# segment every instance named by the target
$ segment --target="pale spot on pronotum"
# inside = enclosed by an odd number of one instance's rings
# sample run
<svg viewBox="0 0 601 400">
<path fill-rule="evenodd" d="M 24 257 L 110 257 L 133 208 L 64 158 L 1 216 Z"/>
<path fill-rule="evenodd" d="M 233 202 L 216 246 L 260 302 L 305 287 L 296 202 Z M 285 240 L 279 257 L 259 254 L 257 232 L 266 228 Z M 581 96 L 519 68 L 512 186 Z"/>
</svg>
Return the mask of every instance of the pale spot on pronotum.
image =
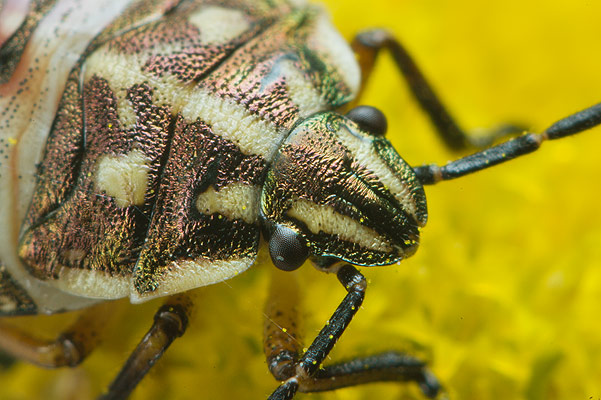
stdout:
<svg viewBox="0 0 601 400">
<path fill-rule="evenodd" d="M 283 60 L 278 63 L 278 67 L 283 75 L 288 89 L 288 94 L 294 104 L 298 106 L 300 117 L 306 117 L 327 107 L 319 92 L 310 79 L 297 68 L 291 60 Z"/>
<path fill-rule="evenodd" d="M 214 6 L 208 6 L 189 16 L 189 21 L 200 29 L 201 40 L 203 44 L 217 44 L 229 42 L 248 30 L 250 25 L 244 14 L 239 10 Z"/>
<path fill-rule="evenodd" d="M 143 204 L 148 182 L 149 161 L 142 151 L 136 149 L 124 155 L 108 155 L 104 156 L 98 161 L 96 173 L 96 189 L 113 198 L 118 207 L 124 207 Z"/>
<path fill-rule="evenodd" d="M 230 220 L 241 219 L 248 223 L 252 223 L 256 222 L 258 211 L 258 206 L 259 188 L 241 183 L 234 183 L 221 188 L 217 192 L 213 187 L 209 187 L 206 191 L 200 194 L 196 200 L 196 206 L 198 211 L 205 215 L 219 214 L 218 218 L 226 217 Z"/>
</svg>

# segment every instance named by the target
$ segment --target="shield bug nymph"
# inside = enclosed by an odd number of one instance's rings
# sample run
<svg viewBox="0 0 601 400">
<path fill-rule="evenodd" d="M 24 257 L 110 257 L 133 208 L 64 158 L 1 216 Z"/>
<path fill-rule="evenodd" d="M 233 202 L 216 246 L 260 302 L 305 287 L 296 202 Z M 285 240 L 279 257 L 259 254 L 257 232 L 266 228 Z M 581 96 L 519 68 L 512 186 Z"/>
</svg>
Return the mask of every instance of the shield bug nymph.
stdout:
<svg viewBox="0 0 601 400">
<path fill-rule="evenodd" d="M 79 79 L 68 80 L 65 101 L 70 107 L 59 107 L 59 116 L 45 121 L 43 106 L 37 115 L 42 124 L 66 127 L 56 130 L 45 153 L 68 161 L 58 163 L 47 157 L 32 172 L 19 166 L 1 170 L 12 172 L 17 183 L 37 175 L 37 185 L 32 194 L 33 202 L 21 205 L 29 208 L 26 219 L 20 230 L 17 254 L 26 264 L 26 271 L 36 278 L 52 282 L 62 292 L 76 294 L 71 302 L 53 296 L 43 303 L 35 302 L 43 310 L 56 312 L 60 308 L 56 303 L 81 308 L 85 298 L 106 297 L 120 297 L 133 287 L 128 296 L 137 301 L 156 295 L 172 294 L 201 284 L 207 284 L 233 276 L 248 264 L 244 260 L 253 257 L 253 214 L 260 217 L 260 224 L 269 243 L 274 264 L 285 270 L 297 268 L 305 256 L 313 258 L 321 270 L 335 272 L 351 293 L 342 306 L 347 308 L 341 319 L 332 318 L 317 341 L 311 347 L 311 333 L 304 339 L 308 349 L 304 353 L 300 342 L 285 340 L 296 333 L 293 326 L 287 326 L 292 313 L 281 304 L 294 302 L 285 282 L 290 276 L 301 274 L 300 279 L 310 279 L 300 289 L 299 294 L 307 297 L 307 307 L 320 306 L 329 297 L 333 308 L 344 293 L 331 291 L 331 279 L 305 277 L 307 267 L 293 273 L 285 272 L 273 291 L 288 296 L 279 303 L 274 302 L 274 295 L 270 293 L 266 315 L 279 326 L 268 324 L 265 347 L 269 366 L 278 379 L 286 381 L 282 389 L 274 394 L 274 398 L 286 398 L 300 381 L 300 390 L 320 389 L 302 380 L 305 372 L 319 379 L 324 373 L 320 368 L 320 343 L 332 344 L 338 334 L 337 322 L 346 323 L 360 299 L 364 282 L 355 270 L 347 266 L 338 269 L 338 264 L 331 262 L 334 258 L 361 265 L 377 265 L 386 264 L 414 252 L 419 231 L 415 229 L 424 223 L 423 197 L 408 165 L 397 159 L 381 132 L 381 124 L 376 122 L 377 130 L 371 125 L 379 118 L 364 118 L 339 107 L 337 113 L 312 115 L 313 111 L 322 111 L 342 105 L 353 97 L 352 56 L 331 30 L 320 31 L 318 37 L 327 41 L 329 56 L 315 49 L 315 36 L 310 33 L 314 15 L 289 9 L 284 2 L 249 2 L 213 3 L 201 1 L 198 9 L 193 2 L 171 2 L 140 3 L 155 8 L 151 13 L 148 9 L 135 12 L 117 10 L 111 25 L 96 32 L 88 31 L 90 42 L 80 49 L 80 56 L 73 56 L 73 62 L 82 62 Z M 470 242 L 471 255 L 484 244 L 485 239 L 460 241 L 455 230 L 449 230 L 442 236 L 430 222 L 429 227 L 438 241 L 436 248 L 431 248 L 424 257 L 402 262 L 411 270 L 397 285 L 384 275 L 397 276 L 403 268 L 388 268 L 374 273 L 368 268 L 360 268 L 373 279 L 370 286 L 380 287 L 380 291 L 368 290 L 367 299 L 394 304 L 394 313 L 412 314 L 403 306 L 409 298 L 420 299 L 429 304 L 425 297 L 428 293 L 437 300 L 416 318 L 407 323 L 407 328 L 402 314 L 392 324 L 384 312 L 372 327 L 358 336 L 355 345 L 339 351 L 332 361 L 354 354 L 353 347 L 361 347 L 359 340 L 378 341 L 377 332 L 382 332 L 383 337 L 408 337 L 437 349 L 435 339 L 411 334 L 412 329 L 421 330 L 428 315 L 433 329 L 441 335 L 443 343 L 451 343 L 447 349 L 469 341 L 474 333 L 459 321 L 467 321 L 472 328 L 478 321 L 474 317 L 494 315 L 506 322 L 494 304 L 499 304 L 489 299 L 496 291 L 484 292 L 480 283 L 474 290 L 469 282 L 455 281 L 458 292 L 468 293 L 454 302 L 446 303 L 455 297 L 441 295 L 441 281 L 449 281 L 443 260 L 453 259 L 459 265 L 470 257 L 449 253 L 451 244 Z M 186 327 L 188 302 L 185 297 L 171 297 L 157 313 L 149 337 L 164 347 Z M 223 341 L 209 338 L 196 345 L 197 351 L 192 355 L 188 346 L 179 357 L 199 362 L 195 380 L 191 387 L 201 387 L 204 393 L 218 381 L 248 381 L 248 374 L 246 379 L 224 379 L 228 369 L 222 367 L 228 360 L 217 363 L 204 353 L 206 347 L 217 348 Z M 236 339 L 231 331 L 240 331 L 248 319 L 246 313 L 241 314 L 236 323 L 226 324 L 228 318 L 234 320 L 224 309 L 201 302 L 198 306 L 205 317 L 211 311 L 221 314 L 201 330 L 226 329 L 219 336 L 227 338 L 227 347 Z M 404 361 L 380 355 L 371 360 L 381 367 L 384 362 L 410 363 L 409 374 L 397 373 L 396 378 L 417 380 L 427 394 L 432 394 L 436 386 L 434 379 L 415 359 L 409 358 Z M 435 370 L 444 383 L 455 390 L 454 384 L 475 369 L 469 366 L 488 366 L 484 356 L 460 364 L 455 372 L 445 371 L 444 356 L 434 351 Z M 263 389 L 260 384 L 240 390 L 237 385 L 225 384 L 223 389 L 210 389 L 208 398 L 264 397 L 273 383 Z M 261 293 L 242 294 L 244 277 L 227 281 L 235 291 L 215 284 L 206 292 L 221 293 L 223 298 L 231 298 L 234 291 L 245 300 L 238 304 L 255 303 L 266 296 L 267 288 L 259 284 Z M 422 144 L 426 140 L 415 134 L 425 129 L 402 129 L 413 134 L 401 144 L 398 137 L 392 136 L 393 126 L 403 126 L 404 120 L 391 119 L 390 136 L 398 149 Z M 112 396 L 124 396 L 129 389 L 123 385 L 130 373 L 139 379 L 145 372 L 132 367 L 129 362 L 112 386 Z M 536 116 L 535 131 L 541 131 L 552 121 L 598 100 L 592 96 L 590 101 L 569 107 L 568 112 L 554 113 L 555 117 L 549 119 L 546 112 Z M 457 209 L 464 208 L 477 212 L 476 206 L 464 207 L 473 196 L 477 203 L 491 203 L 480 199 L 492 190 L 482 192 L 474 190 L 472 196 L 462 196 L 460 205 L 453 195 L 446 201 Z M 78 106 L 84 118 L 84 151 L 80 151 L 78 135 L 70 136 L 60 134 L 78 122 Z M 68 334 L 59 336 L 61 345 L 74 345 L 75 350 L 85 353 L 91 341 Z M 51 8 L 38 10 L 38 15 L 48 18 L 60 16 L 62 24 L 77 16 L 78 8 L 55 14 Z M 299 40 L 273 64 L 267 49 L 281 50 L 282 42 Z M 416 167 L 415 171 L 422 183 L 428 183 L 431 178 L 439 175 L 436 169 Z M 265 163 L 256 155 L 265 155 L 270 143 L 280 144 L 279 155 Z M 261 191 L 252 185 L 263 187 L 264 202 L 261 206 L 239 200 Z M 402 154 L 415 166 L 437 158 L 426 156 L 436 146 L 428 144 L 428 153 L 416 160 L 404 150 Z M 235 99 L 234 104 L 252 111 L 250 118 L 235 108 L 214 101 L 228 96 Z M 518 262 L 515 258 L 496 265 L 495 271 L 504 277 Z M 339 375 L 337 381 L 347 385 L 357 385 L 366 379 L 364 374 L 350 377 Z M 405 390 L 406 385 L 385 385 L 386 389 L 374 388 L 365 389 L 355 388 L 357 395 L 367 389 L 373 397 L 380 390 Z M 336 214 L 338 203 L 328 203 L 331 208 L 320 209 L 325 200 L 343 200 L 347 206 L 341 216 Z M 419 282 L 428 272 L 434 276 L 439 263 L 443 265 L 438 281 L 429 280 L 427 287 Z M 229 352 L 242 365 L 248 366 L 250 361 L 243 358 L 251 355 L 249 351 Z M 361 355 L 386 350 L 396 346 L 369 345 Z M 208 363 L 217 367 L 220 378 L 208 378 L 204 373 Z M 346 15 L 345 21 L 361 21 L 361 27 L 370 26 L 362 6 L 362 19 Z M 504 182 L 502 177 L 483 179 L 476 176 L 481 186 Z M 388 116 L 398 113 L 394 100 L 383 104 Z M 494 215 L 477 219 L 490 224 L 489 231 L 497 233 Z M 34 286 L 27 286 L 24 294 L 38 298 L 42 292 Z M 476 122 L 472 125 L 486 125 L 495 120 L 510 119 L 502 115 Z M 185 81 L 187 87 L 179 87 L 176 96 L 165 87 Z M 127 61 L 125 69 L 119 56 L 139 55 L 141 49 L 142 57 Z M 562 288 L 561 274 L 547 281 L 556 284 L 549 289 Z M 154 355 L 136 349 L 133 359 L 138 360 Z M 528 172 L 521 168 L 511 180 L 526 179 Z M 82 93 L 81 100 L 69 103 L 69 93 Z M 504 158 L 505 153 L 493 150 L 487 159 Z M 416 19 L 402 10 L 396 10 L 410 20 L 428 20 L 427 15 Z M 459 315 L 454 306 L 459 308 L 464 304 L 475 304 Z M 504 391 L 512 386 L 506 384 L 509 373 L 501 374 Z M 282 133 L 272 129 L 270 122 L 279 121 L 276 127 L 286 126 Z M 324 309 L 318 329 L 332 313 Z M 103 206 L 113 211 L 110 220 L 103 217 Z M 440 309 L 444 309 L 448 318 L 438 325 Z M 521 181 L 520 187 L 533 187 L 532 179 Z M 517 245 L 517 253 L 529 269 L 529 263 Z M 215 113 L 228 115 L 227 124 L 215 117 Z M 285 171 L 284 180 L 272 175 L 272 171 Z M 338 143 L 353 149 L 349 158 Z M 431 216 L 441 204 L 432 199 Z M 394 178 L 399 176 L 407 191 L 400 189 Z M 365 43 L 356 44 L 357 53 L 365 52 Z M 376 161 L 364 169 L 363 162 L 371 157 Z M 208 89 L 202 92 L 188 93 L 190 87 Z M 175 154 L 194 162 L 178 163 Z M 390 82 L 400 74 L 386 78 L 386 86 L 395 87 Z M 323 95 L 312 102 L 312 89 Z M 321 170 L 317 167 L 329 160 L 332 166 Z M 378 13 L 382 20 L 376 24 L 394 25 L 385 21 L 386 16 Z M 538 153 L 553 152 L 553 143 Z M 362 368 L 368 365 L 365 358 L 356 360 Z M 531 124 L 529 113 L 518 117 Z M 228 230 L 220 230 L 219 225 L 233 223 Z M 596 109 L 592 109 L 590 121 L 596 122 Z M 502 393 L 492 379 L 493 393 Z M 563 178 L 561 187 L 566 188 L 572 183 Z M 445 64 L 444 73 L 452 73 L 452 66 Z M 537 388 L 537 375 L 533 373 L 532 386 Z M 492 362 L 493 369 L 499 377 L 498 363 Z M 570 241 L 562 236 L 561 243 L 566 248 Z M 409 293 L 413 296 L 399 294 L 399 286 Z M 7 278 L 3 287 L 15 287 Z M 411 281 L 416 286 L 406 287 L 403 280 Z M 384 178 L 386 169 L 391 171 L 392 178 Z M 211 395 L 212 390 L 225 390 L 219 395 Z M 402 90 L 400 85 L 394 92 L 395 99 Z M 131 277 L 125 267 L 134 265 Z M 11 302 L 7 302 L 2 309 L 10 311 Z M 61 43 L 46 36 L 51 45 Z M 244 127 L 246 136 L 235 136 Z M 463 180 L 462 187 L 468 186 L 471 178 Z M 13 146 L 16 140 L 11 137 L 6 143 Z M 75 160 L 69 164 L 69 154 L 75 154 Z M 179 24 L 160 24 L 175 19 Z M 376 90 L 383 96 L 387 93 L 385 88 Z M 161 334 L 166 334 L 168 340 L 160 342 Z M 368 152 L 357 143 L 367 143 Z M 312 149 L 320 149 L 316 154 L 307 155 Z M 527 214 L 517 221 L 531 220 Z M 378 34 L 366 38 L 378 41 Z M 148 382 L 148 388 L 162 386 Z M 480 224 L 467 225 L 472 231 Z M 379 83 L 372 79 L 371 90 Z M 495 96 L 506 88 L 496 88 Z M 239 41 L 232 47 L 227 40 Z M 544 360 L 545 352 L 534 361 Z M 187 333 L 181 340 L 192 340 Z M 428 267 L 411 268 L 425 264 L 428 260 Z M 488 383 L 483 377 L 478 386 Z M 313 190 L 310 196 L 304 191 L 308 188 Z M 379 397 L 396 396 L 390 392 Z M 157 390 L 145 389 L 156 396 Z M 380 105 L 379 100 L 365 102 Z M 335 170 L 336 174 L 328 176 L 321 172 L 330 173 Z M 529 236 L 525 233 L 522 240 L 527 242 Z M 469 271 L 478 270 L 471 263 Z M 181 390 L 176 383 L 171 390 Z M 515 151 L 515 147 L 508 147 L 507 152 Z M 303 9 L 299 2 L 294 2 L 296 7 Z M 465 213 L 462 220 L 471 221 Z M 554 214 L 554 222 L 562 220 Z M 286 105 L 298 106 L 296 111 Z M 440 187 L 454 186 L 450 182 Z M 357 246 L 367 247 L 357 252 Z M 107 296 L 107 284 L 112 289 Z M 322 389 L 335 388 L 327 384 Z M 56 2 L 61 6 L 70 2 Z M 460 70 L 452 74 L 462 76 Z M 486 237 L 486 230 L 478 236 Z M 429 241 L 424 238 L 422 248 Z M 200 378 L 209 380 L 199 384 Z M 200 113 L 203 118 L 192 118 Z M 390 209 L 399 211 L 390 215 Z M 9 59 L 5 51 L 3 60 Z M 7 118 L 4 123 L 14 123 Z M 185 208 L 188 201 L 193 206 Z M 552 98 L 552 91 L 545 98 Z M 283 206 L 288 212 L 281 213 Z M 461 108 L 450 100 L 454 107 Z M 137 235 L 144 230 L 146 235 Z M 303 372 L 297 376 L 295 370 Z M 563 211 L 562 216 L 571 214 Z M 327 359 L 324 366 L 331 364 Z M 402 207 L 395 205 L 398 200 Z M 315 161 L 307 164 L 308 159 Z"/>
</svg>

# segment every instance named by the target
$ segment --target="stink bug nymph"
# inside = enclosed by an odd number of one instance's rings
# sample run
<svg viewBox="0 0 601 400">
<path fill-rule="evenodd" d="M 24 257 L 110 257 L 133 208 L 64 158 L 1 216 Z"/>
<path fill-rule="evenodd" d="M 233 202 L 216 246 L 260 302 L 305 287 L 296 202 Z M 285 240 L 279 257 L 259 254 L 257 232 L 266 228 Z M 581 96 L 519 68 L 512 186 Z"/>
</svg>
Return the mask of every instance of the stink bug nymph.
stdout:
<svg viewBox="0 0 601 400">
<path fill-rule="evenodd" d="M 395 264 L 415 254 L 428 216 L 424 187 L 464 176 L 533 152 L 546 142 L 579 133 L 601 124 L 601 103 L 563 118 L 536 133 L 519 124 L 504 124 L 474 136 L 461 128 L 395 35 L 383 29 L 364 30 L 348 45 L 334 28 L 324 8 L 299 0 L 217 0 L 100 1 L 50 0 L 24 3 L 8 0 L 0 5 L 0 261 L 0 347 L 12 356 L 46 367 L 78 366 L 97 345 L 104 323 L 122 298 L 136 304 L 164 297 L 150 328 L 100 399 L 126 399 L 175 339 L 186 333 L 194 305 L 193 289 L 223 282 L 242 274 L 255 263 L 262 242 L 275 268 L 265 311 L 263 350 L 269 371 L 281 383 L 268 399 L 291 399 L 299 392 L 319 392 L 383 381 L 405 382 L 432 399 L 445 392 L 439 379 L 422 359 L 394 348 L 337 362 L 327 357 L 362 305 L 368 284 L 360 269 Z M 448 148 L 469 154 L 445 164 L 412 165 L 401 157 L 386 134 L 394 129 L 379 109 L 359 104 L 380 53 L 391 55 L 396 69 Z M 308 261 L 319 271 L 335 275 L 348 294 L 306 348 L 297 325 L 295 272 Z M 5 322 L 9 317 L 60 313 L 77 310 L 82 314 L 54 340 L 44 341 Z M 250 398 L 268 396 L 251 392 Z"/>
</svg>

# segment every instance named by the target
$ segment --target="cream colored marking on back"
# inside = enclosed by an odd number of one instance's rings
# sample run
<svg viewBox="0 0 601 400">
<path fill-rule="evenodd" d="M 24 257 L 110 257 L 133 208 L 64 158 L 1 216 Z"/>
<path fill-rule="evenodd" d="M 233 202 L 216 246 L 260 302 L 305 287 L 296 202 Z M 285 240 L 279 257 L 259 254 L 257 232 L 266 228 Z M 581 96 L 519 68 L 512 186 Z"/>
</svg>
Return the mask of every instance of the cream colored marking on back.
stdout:
<svg viewBox="0 0 601 400">
<path fill-rule="evenodd" d="M 242 11 L 236 9 L 213 6 L 207 6 L 194 13 L 189 16 L 189 22 L 198 27 L 200 31 L 201 41 L 204 44 L 217 44 L 226 43 L 236 38 L 249 29 L 250 25 L 247 19 Z"/>
<path fill-rule="evenodd" d="M 220 214 L 231 220 L 241 219 L 248 223 L 254 223 L 257 221 L 260 187 L 239 183 L 233 183 L 222 188 L 218 192 L 211 186 L 197 197 L 196 202 L 197 211 L 205 215 L 210 215 L 216 213 Z"/>
<path fill-rule="evenodd" d="M 284 131 L 250 113 L 245 107 L 239 105 L 228 99 L 220 98 L 204 89 L 197 89 L 188 97 L 188 101 L 182 110 L 182 115 L 189 121 L 201 120 L 210 125 L 214 133 L 236 144 L 245 155 L 255 154 L 260 155 L 270 162 L 277 148 L 281 138 L 285 133 Z"/>
<path fill-rule="evenodd" d="M 367 249 L 384 252 L 390 252 L 392 249 L 389 242 L 381 237 L 378 233 L 373 230 L 362 225 L 357 221 L 347 216 L 338 213 L 333 207 L 325 205 L 318 205 L 306 200 L 297 199 L 293 203 L 291 208 L 287 213 L 290 217 L 295 218 L 305 223 L 311 232 L 315 234 L 322 232 L 329 234 L 337 235 L 340 239 L 355 243 Z"/>
<path fill-rule="evenodd" d="M 130 297 L 131 303 L 140 303 L 155 298 L 182 292 L 199 287 L 214 284 L 232 278 L 248 269 L 255 261 L 254 257 L 228 260 L 214 260 L 206 258 L 201 258 L 194 260 L 184 260 L 173 262 L 169 265 L 169 272 L 160 277 L 159 285 L 156 291 L 140 295 L 133 287 Z"/>
<path fill-rule="evenodd" d="M 354 54 L 346 41 L 335 28 L 331 22 L 329 16 L 326 11 L 322 11 L 316 22 L 315 30 L 308 40 L 308 47 L 322 57 L 340 73 L 343 80 L 355 96 L 358 93 L 361 79 L 361 72 Z"/>
<path fill-rule="evenodd" d="M 97 163 L 96 173 L 93 178 L 95 178 L 95 186 L 97 191 L 102 191 L 114 198 L 115 202 L 118 207 L 125 207 L 133 205 L 142 205 L 148 185 L 149 160 L 141 150 L 135 149 L 124 155 L 104 155 Z"/>
<path fill-rule="evenodd" d="M 172 76 L 167 75 L 157 78 L 141 71 L 144 59 L 133 55 L 124 55 L 101 51 L 92 55 L 86 64 L 86 81 L 94 75 L 109 77 L 109 85 L 118 98 L 118 103 L 125 105 L 130 103 L 125 99 L 126 89 L 142 82 L 148 82 L 149 86 L 153 88 L 153 102 L 159 106 L 169 106 L 174 114 L 181 112 L 184 118 L 191 122 L 198 120 L 203 121 L 212 127 L 214 133 L 236 144 L 242 152 L 248 155 L 260 155 L 269 161 L 273 157 L 281 138 L 286 132 L 282 129 L 278 129 L 274 124 L 263 120 L 252 114 L 243 106 L 239 105 L 228 99 L 220 98 L 206 90 L 197 87 L 193 85 L 184 85 Z"/>
<path fill-rule="evenodd" d="M 94 304 L 93 300 L 71 296 L 47 284 L 31 277 L 17 256 L 18 232 L 32 197 L 35 184 L 36 166 L 40 160 L 68 74 L 79 58 L 80 54 L 94 36 L 128 5 L 128 1 L 101 0 L 86 4 L 72 0 L 58 0 L 55 6 L 43 17 L 28 43 L 23 56 L 24 63 L 36 60 L 35 69 L 38 73 L 30 74 L 28 65 L 19 65 L 9 82 L 0 86 L 0 109 L 6 109 L 11 99 L 15 97 L 9 113 L 0 118 L 0 138 L 11 145 L 3 149 L 8 157 L 0 162 L 0 222 L 0 260 L 20 286 L 26 290 L 37 305 L 41 313 L 79 308 Z"/>
<path fill-rule="evenodd" d="M 141 68 L 146 59 L 136 54 L 129 55 L 112 53 L 108 53 L 102 48 L 88 57 L 84 66 L 84 82 L 88 82 L 93 76 L 101 77 L 107 80 L 116 100 L 117 113 L 121 127 L 119 128 L 126 130 L 134 128 L 137 120 L 136 114 L 132 104 L 127 97 L 128 90 L 134 85 L 148 82 L 160 84 L 161 82 L 146 74 L 142 73 Z"/>
<path fill-rule="evenodd" d="M 117 112 L 120 124 L 122 130 L 128 130 L 133 129 L 137 121 L 137 117 L 134 110 L 133 106 L 130 101 L 126 98 L 127 92 L 124 88 L 116 92 L 115 95 L 117 102 Z"/>
<path fill-rule="evenodd" d="M 294 104 L 298 106 L 300 118 L 304 118 L 319 111 L 327 108 L 326 103 L 311 81 L 300 71 L 295 66 L 291 60 L 284 59 L 278 62 L 278 66 L 283 74 L 288 90 L 288 94 Z"/>
<path fill-rule="evenodd" d="M 370 139 L 362 140 L 353 134 L 343 126 L 338 132 L 337 137 L 340 142 L 352 153 L 355 159 L 369 171 L 373 172 L 384 186 L 389 190 L 402 205 L 404 209 L 412 215 L 417 222 L 418 218 L 416 217 L 417 207 L 413 200 L 410 187 L 397 178 L 387 165 L 378 155 L 374 149 Z"/>
</svg>

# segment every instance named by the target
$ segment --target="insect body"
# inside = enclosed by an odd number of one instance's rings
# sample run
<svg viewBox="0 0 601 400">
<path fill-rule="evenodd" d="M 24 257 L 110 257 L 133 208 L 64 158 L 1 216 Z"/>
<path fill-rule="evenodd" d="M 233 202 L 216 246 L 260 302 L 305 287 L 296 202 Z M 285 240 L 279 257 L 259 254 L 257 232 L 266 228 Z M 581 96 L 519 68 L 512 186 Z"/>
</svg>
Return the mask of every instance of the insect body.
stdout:
<svg viewBox="0 0 601 400">
<path fill-rule="evenodd" d="M 136 302 L 213 283 L 237 275 L 253 263 L 260 235 L 257 223 L 259 191 L 266 169 L 284 135 L 296 121 L 324 108 L 335 108 L 349 100 L 358 86 L 358 70 L 339 66 L 353 65 L 350 53 L 335 54 L 338 37 L 319 12 L 308 7 L 295 10 L 285 3 L 274 7 L 258 2 L 237 5 L 185 4 L 168 4 L 153 8 L 149 5 L 135 6 L 118 17 L 81 51 L 86 55 L 71 69 L 52 130 L 48 133 L 14 126 L 4 127 L 5 141 L 17 141 L 9 151 L 14 159 L 4 164 L 6 185 L 19 193 L 14 200 L 6 198 L 6 217 L 24 222 L 18 243 L 13 235 L 11 248 L 18 248 L 32 275 L 68 293 L 93 298 L 129 297 Z M 10 165 L 24 164 L 21 145 L 29 140 L 44 144 L 44 135 L 50 135 L 43 158 L 31 160 L 39 163 L 35 189 L 32 172 L 22 173 L 19 181 Z M 24 215 L 21 198 L 33 196 L 29 211 Z M 218 18 L 218 29 L 205 28 Z M 23 79 L 34 79 L 25 70 Z M 27 139 L 34 134 L 42 138 Z"/>
<path fill-rule="evenodd" d="M 383 379 L 418 381 L 426 395 L 435 395 L 439 385 L 419 361 L 394 352 L 356 360 L 361 372 L 348 373 L 349 365 L 320 371 L 319 365 L 362 303 L 365 281 L 356 269 L 339 261 L 360 265 L 388 265 L 415 253 L 427 214 L 422 185 L 484 168 L 482 155 L 444 167 L 409 167 L 384 137 L 381 124 L 372 109 L 340 115 L 343 109 L 360 91 L 360 73 L 352 53 L 317 7 L 285 2 L 142 2 L 123 8 L 116 6 L 96 15 L 70 2 L 42 2 L 3 46 L 2 95 L 7 108 L 1 132 L 8 158 L 0 165 L 3 227 L 2 264 L 5 314 L 49 313 L 85 307 L 101 299 L 130 298 L 133 303 L 170 295 L 143 344 L 155 343 L 163 350 L 186 329 L 190 303 L 181 292 L 231 278 L 248 269 L 256 257 L 261 230 L 267 239 L 274 264 L 285 271 L 298 268 L 309 256 L 320 270 L 335 273 L 350 293 L 315 342 L 302 354 L 280 329 L 267 328 L 265 348 L 271 372 L 284 383 L 271 397 L 291 398 L 296 390 L 315 391 Z M 125 397 L 149 369 L 135 366 L 153 356 L 140 345 L 111 386 L 107 398 Z M 355 44 L 366 76 L 377 51 L 384 49 L 403 56 L 404 50 L 381 30 L 361 36 Z M 492 151 L 486 162 L 495 163 L 534 149 L 542 140 L 564 136 L 567 129 L 558 128 L 559 133 L 525 137 Z M 89 23 L 77 49 L 35 52 L 41 33 L 53 28 L 52 44 L 71 37 L 73 21 Z M 457 147 L 467 146 L 468 136 L 441 123 L 441 114 L 424 105 L 447 140 Z M 598 106 L 577 117 L 591 126 L 598 122 Z M 69 338 L 64 343 L 84 348 L 79 357 L 86 355 L 89 341 Z M 55 78 L 50 57 L 58 55 L 65 64 Z M 282 325 L 276 299 L 267 315 Z M 384 374 L 373 373 L 369 366 L 393 365 Z M 42 108 L 33 120 L 23 105 Z M 420 77 L 409 81 L 422 88 L 427 87 Z M 417 100 L 426 103 L 434 96 L 427 93 Z M 48 75 L 33 73 L 47 64 Z M 573 117 L 567 124 L 584 130 Z M 49 89 L 49 82 L 65 89 Z M 335 376 L 338 384 L 324 383 Z M 36 78 L 49 81 L 34 85 Z M 90 327 L 76 323 L 84 332 Z"/>
</svg>

